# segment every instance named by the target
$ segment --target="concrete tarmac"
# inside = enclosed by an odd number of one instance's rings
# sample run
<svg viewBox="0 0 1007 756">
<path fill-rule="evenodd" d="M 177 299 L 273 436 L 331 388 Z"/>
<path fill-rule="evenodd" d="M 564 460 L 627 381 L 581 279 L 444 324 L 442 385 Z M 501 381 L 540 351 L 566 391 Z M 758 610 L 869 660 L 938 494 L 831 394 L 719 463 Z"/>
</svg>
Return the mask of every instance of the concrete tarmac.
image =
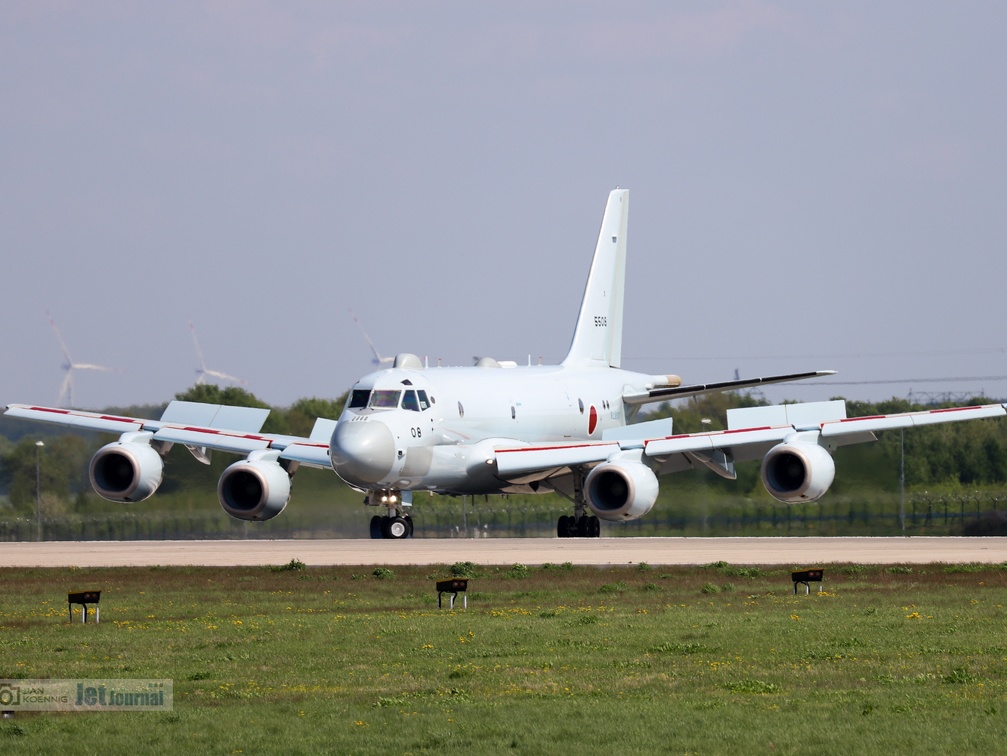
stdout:
<svg viewBox="0 0 1007 756">
<path fill-rule="evenodd" d="M 700 565 L 719 561 L 747 565 L 816 566 L 839 563 L 887 564 L 964 563 L 1007 563 L 1007 537 L 799 538 L 616 538 L 590 539 L 528 538 L 369 540 L 287 540 L 16 542 L 0 542 L 0 567 L 16 567 L 223 566 L 282 565 L 296 559 L 308 565 L 411 565 L 452 564 L 461 560 L 486 565 L 561 563 L 568 562 L 581 565 L 624 565 L 645 562 L 652 565 Z"/>
</svg>

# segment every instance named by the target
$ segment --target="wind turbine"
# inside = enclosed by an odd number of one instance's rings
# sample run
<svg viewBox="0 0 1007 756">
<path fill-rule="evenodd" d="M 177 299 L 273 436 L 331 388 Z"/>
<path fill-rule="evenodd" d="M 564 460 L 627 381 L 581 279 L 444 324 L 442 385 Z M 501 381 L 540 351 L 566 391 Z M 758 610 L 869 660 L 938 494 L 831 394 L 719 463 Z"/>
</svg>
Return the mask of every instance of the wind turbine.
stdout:
<svg viewBox="0 0 1007 756">
<path fill-rule="evenodd" d="M 207 382 L 207 377 L 242 385 L 246 385 L 246 381 L 242 379 L 220 371 L 208 369 L 205 364 L 205 359 L 196 334 L 194 324 L 190 319 L 189 326 L 191 332 L 195 350 L 199 360 L 200 365 L 196 370 L 197 376 L 196 385 L 201 385 Z"/>
<path fill-rule="evenodd" d="M 359 328 L 370 348 L 374 356 L 371 361 L 374 365 L 379 366 L 383 364 L 390 364 L 394 362 L 394 357 L 382 357 L 355 314 L 350 308 L 349 312 L 353 320 Z"/>
<path fill-rule="evenodd" d="M 118 369 L 94 364 L 74 362 L 70 355 L 64 340 L 50 312 L 47 312 L 48 321 L 55 333 L 64 357 L 63 369 L 65 374 L 56 402 L 57 406 L 74 407 L 73 388 L 73 375 L 75 370 L 92 370 L 106 372 L 122 372 Z"/>
</svg>

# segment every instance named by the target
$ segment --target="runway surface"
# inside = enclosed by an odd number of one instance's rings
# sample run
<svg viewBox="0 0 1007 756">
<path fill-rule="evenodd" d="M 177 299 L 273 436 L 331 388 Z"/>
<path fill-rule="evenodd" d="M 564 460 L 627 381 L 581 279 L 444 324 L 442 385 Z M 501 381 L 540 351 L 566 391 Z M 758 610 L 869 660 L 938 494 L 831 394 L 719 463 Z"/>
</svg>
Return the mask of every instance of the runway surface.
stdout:
<svg viewBox="0 0 1007 756">
<path fill-rule="evenodd" d="M 643 538 L 551 539 L 547 538 L 364 540 L 287 540 L 165 541 L 0 543 L 0 567 L 82 567 L 174 565 L 215 566 L 283 565 L 295 558 L 308 565 L 410 565 L 451 564 L 461 561 L 490 565 L 560 563 L 569 562 L 582 565 L 623 565 L 644 562 L 654 565 L 690 565 L 724 561 L 735 564 L 805 566 L 845 563 L 881 564 L 968 563 L 1007 563 L 1007 537 L 911 537 L 907 538 Z"/>
</svg>

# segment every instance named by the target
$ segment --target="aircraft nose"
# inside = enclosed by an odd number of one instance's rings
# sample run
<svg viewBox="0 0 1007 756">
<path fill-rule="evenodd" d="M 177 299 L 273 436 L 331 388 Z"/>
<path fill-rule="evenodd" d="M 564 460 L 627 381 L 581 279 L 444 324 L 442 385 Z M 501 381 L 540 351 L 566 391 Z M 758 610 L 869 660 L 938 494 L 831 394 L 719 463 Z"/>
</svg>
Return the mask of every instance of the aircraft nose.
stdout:
<svg viewBox="0 0 1007 756">
<path fill-rule="evenodd" d="M 333 469 L 344 480 L 355 485 L 366 486 L 379 482 L 390 473 L 394 463 L 396 451 L 394 438 L 389 428 L 382 422 L 342 422 L 337 424 L 330 441 L 330 458 Z"/>
</svg>

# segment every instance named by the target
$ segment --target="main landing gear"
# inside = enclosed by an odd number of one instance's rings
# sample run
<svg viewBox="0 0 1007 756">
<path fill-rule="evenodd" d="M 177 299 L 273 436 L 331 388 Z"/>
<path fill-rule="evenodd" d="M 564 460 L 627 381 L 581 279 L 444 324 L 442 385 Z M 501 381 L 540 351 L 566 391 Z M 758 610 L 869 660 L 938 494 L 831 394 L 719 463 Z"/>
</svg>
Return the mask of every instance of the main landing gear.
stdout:
<svg viewBox="0 0 1007 756">
<path fill-rule="evenodd" d="M 595 538 L 600 537 L 600 519 L 596 516 L 587 514 L 587 508 L 583 485 L 585 476 L 583 470 L 576 467 L 573 471 L 573 496 L 568 498 L 574 502 L 574 516 L 564 515 L 559 517 L 557 525 L 557 536 L 561 538 L 578 537 L 584 537 Z"/>
<path fill-rule="evenodd" d="M 579 517 L 563 515 L 559 517 L 557 528 L 557 534 L 559 538 L 570 537 L 590 537 L 595 538 L 600 536 L 600 521 L 598 517 L 594 516 L 583 515 Z"/>
<path fill-rule="evenodd" d="M 411 492 L 385 491 L 370 491 L 363 501 L 366 506 L 379 506 L 387 508 L 387 515 L 374 515 L 370 522 L 370 538 L 375 539 L 403 539 L 413 537 L 414 527 L 411 516 L 405 513 L 404 508 L 412 505 Z"/>
</svg>

